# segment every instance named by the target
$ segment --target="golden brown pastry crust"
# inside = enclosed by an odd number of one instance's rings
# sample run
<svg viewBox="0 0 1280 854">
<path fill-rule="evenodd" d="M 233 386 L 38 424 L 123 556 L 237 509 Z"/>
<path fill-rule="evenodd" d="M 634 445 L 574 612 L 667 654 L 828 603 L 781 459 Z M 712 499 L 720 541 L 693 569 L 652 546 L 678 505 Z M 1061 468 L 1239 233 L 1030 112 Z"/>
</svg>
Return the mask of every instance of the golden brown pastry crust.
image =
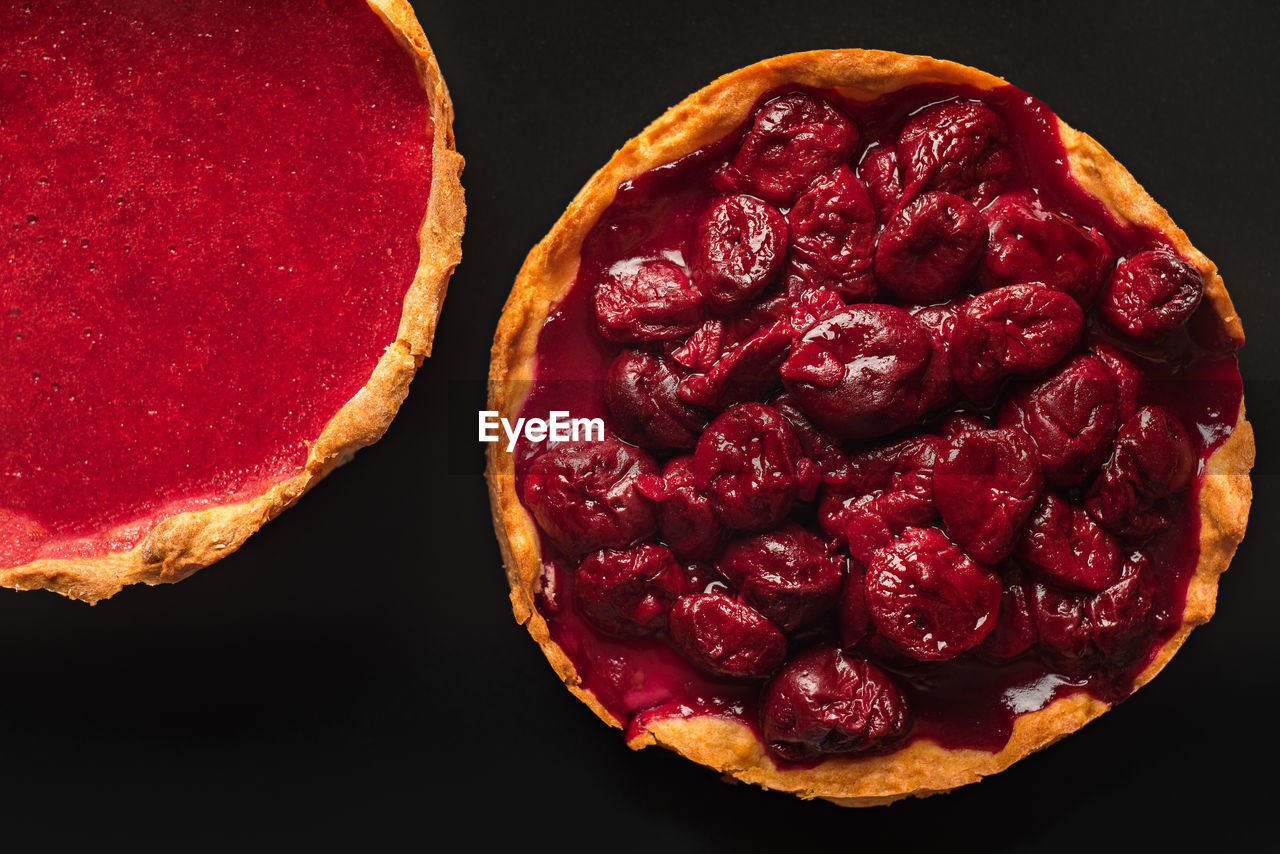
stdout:
<svg viewBox="0 0 1280 854">
<path fill-rule="evenodd" d="M 252 534 L 292 504 L 325 475 L 383 435 L 405 397 L 416 369 L 429 353 L 450 275 L 460 260 L 465 208 L 460 180 L 463 160 L 455 150 L 452 103 L 431 48 L 407 0 L 366 0 L 413 58 L 430 105 L 433 124 L 432 179 L 427 210 L 418 234 L 420 263 L 403 303 L 397 337 L 378 362 L 367 383 L 330 420 L 310 448 L 303 470 L 240 502 L 174 515 L 160 521 L 131 549 L 103 553 L 89 544 L 86 558 L 44 559 L 0 570 L 0 586 L 21 589 L 46 589 L 92 603 L 111 596 L 128 584 L 175 582 L 235 551 Z M 127 537 L 137 527 L 125 526 L 119 533 Z"/>
<path fill-rule="evenodd" d="M 505 306 L 495 337 L 489 382 L 489 408 L 511 418 L 519 411 L 531 378 L 539 331 L 550 309 L 573 285 L 583 238 L 612 201 L 619 183 L 677 158 L 721 138 L 743 124 L 761 94 L 787 84 L 803 84 L 863 101 L 917 83 L 942 82 L 991 89 L 1006 81 L 973 68 L 930 58 L 875 51 L 842 50 L 799 53 L 766 60 L 722 77 L 675 106 L 621 148 L 572 201 L 562 218 L 527 257 Z M 922 739 L 884 756 L 832 757 L 807 770 L 781 769 L 774 765 L 757 736 L 743 724 L 721 717 L 665 718 L 652 721 L 628 742 L 635 749 L 658 743 L 738 780 L 849 806 L 867 806 L 946 791 L 996 772 L 1079 728 L 1108 709 L 1110 705 L 1084 694 L 1072 694 L 1016 719 L 1010 740 L 1001 751 L 949 750 Z M 1242 403 L 1235 431 L 1211 457 L 1200 489 L 1201 555 L 1188 591 L 1182 627 L 1137 678 L 1135 688 L 1147 682 L 1165 665 L 1193 628 L 1212 617 L 1218 581 L 1244 534 L 1251 494 L 1249 475 L 1255 448 Z M 565 653 L 550 638 L 546 622 L 533 605 L 542 570 L 537 529 L 515 493 L 513 458 L 495 445 L 490 448 L 487 474 L 494 521 L 508 575 L 515 618 L 526 626 L 568 688 L 610 726 L 623 725 L 584 687 Z M 1215 265 L 1201 254 L 1136 180 L 1094 140 L 1058 121 L 1073 173 L 1084 189 L 1103 201 L 1119 221 L 1144 224 L 1162 232 L 1204 274 L 1207 298 L 1233 338 L 1244 341 L 1240 323 Z"/>
</svg>

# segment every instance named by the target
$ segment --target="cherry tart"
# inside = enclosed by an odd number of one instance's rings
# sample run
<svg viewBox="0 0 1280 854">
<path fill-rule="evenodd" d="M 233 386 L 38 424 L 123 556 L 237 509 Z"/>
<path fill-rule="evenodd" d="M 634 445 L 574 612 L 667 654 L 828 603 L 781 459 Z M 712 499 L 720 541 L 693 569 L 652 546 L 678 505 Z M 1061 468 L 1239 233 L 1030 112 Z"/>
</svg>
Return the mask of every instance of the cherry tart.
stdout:
<svg viewBox="0 0 1280 854">
<path fill-rule="evenodd" d="M 47 589 L 93 603 L 132 583 L 174 582 L 228 554 L 331 470 L 383 435 L 429 349 L 448 280 L 459 259 L 464 212 L 448 93 L 422 30 L 406 0 L 275 0 L 271 2 L 131 0 L 126 3 L 40 0 L 0 8 L 0 259 L 0 334 L 6 344 L 0 374 L 0 586 Z"/>
<path fill-rule="evenodd" d="M 606 425 L 600 441 L 529 441 L 491 452 L 488 479 L 515 612 L 571 691 L 637 748 L 658 743 L 740 780 L 857 807 L 949 790 L 1000 770 L 1090 721 L 1152 678 L 1213 609 L 1217 584 L 1246 528 L 1253 449 L 1235 353 L 1244 335 L 1217 269 L 1103 147 L 1003 80 L 951 62 L 872 51 L 825 51 L 777 57 L 725 76 L 668 111 L 601 168 L 525 262 L 503 313 L 492 354 L 490 407 L 513 419 L 565 411 Z"/>
</svg>

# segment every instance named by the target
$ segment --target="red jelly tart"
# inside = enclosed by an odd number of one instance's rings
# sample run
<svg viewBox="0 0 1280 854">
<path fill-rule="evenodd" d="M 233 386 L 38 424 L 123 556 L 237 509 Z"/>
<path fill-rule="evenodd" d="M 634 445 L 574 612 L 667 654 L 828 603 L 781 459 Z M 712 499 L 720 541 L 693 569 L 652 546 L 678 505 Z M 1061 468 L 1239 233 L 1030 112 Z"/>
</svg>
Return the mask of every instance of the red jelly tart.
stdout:
<svg viewBox="0 0 1280 854">
<path fill-rule="evenodd" d="M 60 2 L 33 0 L 0 9 L 0 335 L 0 583 L 15 588 L 48 588 L 92 603 L 129 584 L 174 581 L 230 553 L 325 474 L 384 433 L 430 345 L 449 276 L 459 259 L 464 213 L 448 94 L 420 26 L 404 0 L 271 0 Z"/>
<path fill-rule="evenodd" d="M 727 75 L 670 110 L 598 171 L 522 267 L 497 331 L 491 370 L 491 407 L 508 417 L 545 418 L 555 410 L 604 421 L 602 441 L 522 440 L 511 454 L 494 448 L 487 477 L 516 612 L 571 691 L 637 748 L 658 743 L 743 781 L 859 807 L 948 790 L 996 772 L 1095 718 L 1152 678 L 1213 610 L 1218 578 L 1245 532 L 1254 448 L 1235 354 L 1244 337 L 1219 273 L 1117 161 L 1033 98 L 985 72 L 933 59 L 867 51 L 826 51 L 778 57 Z"/>
</svg>

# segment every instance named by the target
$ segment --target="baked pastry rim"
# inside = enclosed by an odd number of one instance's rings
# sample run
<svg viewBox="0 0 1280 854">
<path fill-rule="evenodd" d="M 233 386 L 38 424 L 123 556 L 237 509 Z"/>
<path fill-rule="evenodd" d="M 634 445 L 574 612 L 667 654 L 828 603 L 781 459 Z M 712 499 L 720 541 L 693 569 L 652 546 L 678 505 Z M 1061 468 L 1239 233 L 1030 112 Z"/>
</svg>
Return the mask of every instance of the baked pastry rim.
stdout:
<svg viewBox="0 0 1280 854">
<path fill-rule="evenodd" d="M 724 137 L 742 124 L 763 93 L 788 84 L 832 89 L 855 99 L 867 99 L 911 85 L 938 82 L 989 89 L 1008 84 L 1003 79 L 964 65 L 927 57 L 868 50 L 833 50 L 798 53 L 772 58 L 724 75 L 674 106 L 627 143 L 584 186 L 546 237 L 527 255 L 503 310 L 492 349 L 488 408 L 510 418 L 519 411 L 532 379 L 538 334 L 550 309 L 574 284 L 583 238 L 611 203 L 620 183 Z M 1074 693 L 1016 719 L 1010 740 L 1001 751 L 949 750 L 922 738 L 890 754 L 861 757 L 830 757 L 810 769 L 777 768 L 753 730 L 738 722 L 710 715 L 650 720 L 627 741 L 635 749 L 658 743 L 738 780 L 850 806 L 867 806 L 949 790 L 997 772 L 1084 725 L 1111 707 L 1085 693 Z M 1218 581 L 1244 534 L 1250 500 L 1254 442 L 1242 401 L 1234 432 L 1209 458 L 1200 486 L 1200 558 L 1188 589 L 1181 627 L 1135 680 L 1135 691 L 1161 671 L 1193 629 L 1213 616 Z M 514 458 L 496 445 L 490 445 L 486 472 L 494 523 L 510 585 L 514 617 L 528 630 L 568 689 L 611 726 L 624 727 L 582 684 L 571 661 L 553 640 L 533 601 L 543 574 L 538 534 L 515 489 Z M 1205 294 L 1231 337 L 1243 342 L 1243 329 L 1215 265 L 1194 247 L 1165 211 L 1098 142 L 1057 120 L 1073 175 L 1085 190 L 1101 200 L 1118 220 L 1157 228 L 1205 276 Z"/>
<path fill-rule="evenodd" d="M 308 489 L 361 448 L 376 442 L 383 435 L 406 395 L 415 372 L 429 353 L 451 273 L 460 260 L 465 207 L 460 179 L 464 159 L 455 151 L 452 103 L 434 55 L 408 0 L 365 0 L 412 58 L 429 101 L 433 125 L 431 185 L 426 213 L 418 232 L 420 262 L 403 303 L 396 339 L 381 356 L 365 385 L 330 419 L 310 447 L 302 470 L 240 501 L 173 515 L 158 521 L 135 547 L 83 557 L 38 559 L 0 570 L 0 586 L 22 590 L 45 589 L 91 603 L 110 597 L 130 583 L 158 584 L 176 582 L 234 552 L 260 527 L 296 502 Z"/>
</svg>

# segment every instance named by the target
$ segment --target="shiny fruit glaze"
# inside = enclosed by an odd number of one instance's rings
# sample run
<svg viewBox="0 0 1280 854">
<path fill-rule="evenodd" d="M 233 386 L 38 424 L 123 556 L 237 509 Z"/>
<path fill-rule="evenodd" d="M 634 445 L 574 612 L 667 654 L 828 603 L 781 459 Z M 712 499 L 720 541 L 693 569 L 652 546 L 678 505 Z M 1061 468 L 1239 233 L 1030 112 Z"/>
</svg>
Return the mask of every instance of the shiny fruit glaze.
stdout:
<svg viewBox="0 0 1280 854">
<path fill-rule="evenodd" d="M 432 117 L 412 59 L 363 0 L 67 2 L 31 0 L 4 4 L 0 17 L 0 334 L 4 355 L 0 399 L 0 565 L 129 548 L 161 517 L 251 495 L 300 469 L 324 425 L 363 384 L 396 334 L 403 300 L 418 264 L 417 238 L 431 182 Z"/>
<path fill-rule="evenodd" d="M 678 597 L 665 630 L 646 611 L 644 636 L 611 630 L 584 613 L 574 579 L 581 558 L 540 531 L 544 573 L 536 607 L 588 690 L 635 737 L 653 719 L 704 714 L 732 717 L 761 735 L 777 764 L 811 763 L 833 754 L 885 751 L 915 740 L 994 751 L 1006 744 L 1016 717 L 1081 690 L 1110 703 L 1123 700 L 1154 653 L 1179 628 L 1188 583 L 1198 561 L 1198 473 L 1235 424 L 1243 395 L 1232 341 L 1160 233 L 1119 223 L 1069 176 L 1054 114 L 1024 92 L 928 85 L 857 103 L 830 92 L 783 90 L 763 96 L 753 117 L 728 138 L 625 183 L 585 241 L 576 283 L 549 313 L 538 344 L 535 378 L 520 415 L 600 417 L 632 443 L 634 479 L 609 480 L 613 514 L 600 531 L 659 507 L 659 525 L 627 526 L 624 550 L 665 543 L 681 557 L 686 576 L 649 587 L 649 595 Z M 557 450 L 525 440 L 516 450 L 517 489 L 527 497 L 531 471 L 546 473 Z M 740 645 L 742 666 L 725 666 L 715 626 Z M 621 280 L 644 292 L 631 308 L 615 298 Z M 628 310 L 654 335 L 623 335 Z M 775 628 L 787 637 L 786 660 L 778 665 Z M 832 588 L 830 562 L 843 566 L 843 590 Z M 696 603 L 710 615 L 695 623 L 689 613 Z"/>
</svg>

